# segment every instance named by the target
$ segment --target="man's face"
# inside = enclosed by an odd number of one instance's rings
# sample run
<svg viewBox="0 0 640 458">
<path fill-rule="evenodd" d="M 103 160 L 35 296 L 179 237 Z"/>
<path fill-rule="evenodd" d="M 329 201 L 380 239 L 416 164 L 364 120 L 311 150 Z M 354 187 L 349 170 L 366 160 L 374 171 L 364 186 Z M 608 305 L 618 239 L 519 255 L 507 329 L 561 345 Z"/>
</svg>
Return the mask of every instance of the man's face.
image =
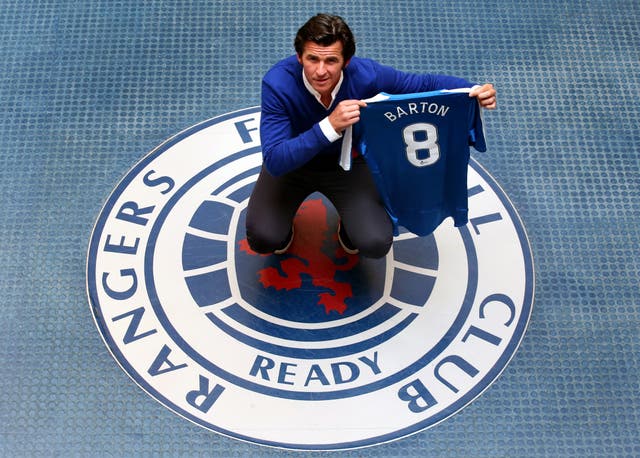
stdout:
<svg viewBox="0 0 640 458">
<path fill-rule="evenodd" d="M 325 46 L 310 42 L 305 43 L 302 55 L 298 55 L 298 61 L 302 64 L 304 73 L 311 86 L 323 96 L 329 96 L 339 81 L 343 67 L 349 62 L 345 62 L 342 53 L 343 47 L 342 42 L 338 41 L 328 46 Z"/>
</svg>

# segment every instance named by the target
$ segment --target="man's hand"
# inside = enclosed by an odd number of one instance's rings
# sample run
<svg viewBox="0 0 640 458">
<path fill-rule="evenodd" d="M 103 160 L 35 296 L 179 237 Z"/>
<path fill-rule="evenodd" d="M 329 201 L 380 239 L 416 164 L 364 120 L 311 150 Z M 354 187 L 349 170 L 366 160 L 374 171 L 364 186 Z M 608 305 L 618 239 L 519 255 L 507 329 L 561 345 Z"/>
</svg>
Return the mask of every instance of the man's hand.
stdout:
<svg viewBox="0 0 640 458">
<path fill-rule="evenodd" d="M 496 97 L 497 92 L 496 91 L 492 84 L 488 83 L 481 86 L 476 86 L 470 91 L 469 96 L 477 98 L 478 101 L 481 107 L 489 109 L 495 109 L 497 104 Z"/>
<path fill-rule="evenodd" d="M 344 100 L 338 104 L 328 118 L 331 125 L 337 133 L 341 133 L 348 127 L 356 123 L 360 120 L 360 108 L 366 106 L 365 102 L 361 100 Z"/>
</svg>

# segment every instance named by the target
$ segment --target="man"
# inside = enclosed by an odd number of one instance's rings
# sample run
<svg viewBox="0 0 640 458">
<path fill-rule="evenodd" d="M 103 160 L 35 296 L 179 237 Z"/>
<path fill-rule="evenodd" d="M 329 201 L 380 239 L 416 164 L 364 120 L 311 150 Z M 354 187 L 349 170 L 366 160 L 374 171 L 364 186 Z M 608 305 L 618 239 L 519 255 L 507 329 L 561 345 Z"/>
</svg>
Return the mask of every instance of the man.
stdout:
<svg viewBox="0 0 640 458">
<path fill-rule="evenodd" d="M 496 92 L 492 85 L 475 86 L 464 79 L 450 76 L 426 74 L 422 75 L 405 73 L 368 59 L 355 57 L 355 40 L 347 24 L 338 16 L 318 14 L 307 21 L 298 31 L 294 43 L 296 54 L 279 62 L 268 71 L 262 82 L 262 108 L 260 129 L 263 152 L 263 167 L 249 201 L 246 222 L 247 239 L 251 248 L 258 253 L 284 253 L 294 238 L 293 219 L 303 200 L 315 191 L 325 195 L 335 207 L 340 218 L 338 238 L 345 251 L 379 259 L 387 254 L 393 241 L 393 228 L 364 159 L 355 152 L 350 171 L 343 170 L 338 164 L 344 130 L 359 121 L 360 109 L 366 105 L 362 100 L 383 92 L 399 94 L 474 86 L 469 95 L 477 98 L 482 107 L 492 109 L 496 107 Z M 358 134 L 354 133 L 353 146 L 358 144 Z"/>
</svg>

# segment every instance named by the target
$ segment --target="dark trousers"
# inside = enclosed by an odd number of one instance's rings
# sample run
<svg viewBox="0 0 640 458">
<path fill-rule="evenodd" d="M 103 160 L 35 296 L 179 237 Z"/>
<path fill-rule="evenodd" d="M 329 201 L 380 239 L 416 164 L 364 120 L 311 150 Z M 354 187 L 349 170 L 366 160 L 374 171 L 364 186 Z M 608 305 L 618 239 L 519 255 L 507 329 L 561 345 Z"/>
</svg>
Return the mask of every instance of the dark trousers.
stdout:
<svg viewBox="0 0 640 458">
<path fill-rule="evenodd" d="M 262 254 L 269 253 L 286 245 L 297 209 L 307 197 L 314 192 L 320 192 L 328 198 L 336 209 L 346 232 L 354 247 L 360 250 L 361 255 L 374 258 L 384 257 L 390 249 L 393 239 L 393 230 L 391 222 L 381 200 L 367 165 L 362 157 L 356 157 L 352 162 L 351 171 L 345 171 L 338 166 L 333 170 L 319 171 L 304 167 L 279 177 L 274 177 L 263 167 L 249 200 L 246 219 L 246 227 L 247 239 L 252 250 Z"/>
</svg>

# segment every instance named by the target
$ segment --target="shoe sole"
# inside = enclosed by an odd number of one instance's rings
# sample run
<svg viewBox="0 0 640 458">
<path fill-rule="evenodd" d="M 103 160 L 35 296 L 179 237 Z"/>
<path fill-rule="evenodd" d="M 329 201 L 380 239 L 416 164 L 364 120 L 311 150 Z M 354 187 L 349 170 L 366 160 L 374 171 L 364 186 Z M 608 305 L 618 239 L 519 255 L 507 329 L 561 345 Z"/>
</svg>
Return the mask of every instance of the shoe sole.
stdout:
<svg viewBox="0 0 640 458">
<path fill-rule="evenodd" d="M 338 229 L 338 240 L 341 246 L 345 252 L 349 254 L 354 255 L 359 253 L 359 249 L 355 248 L 351 248 L 347 247 L 340 235 L 341 225 L 339 222 Z"/>
<path fill-rule="evenodd" d="M 291 231 L 291 236 L 286 246 L 280 249 L 274 250 L 273 254 L 280 255 L 286 253 L 287 251 L 290 247 L 293 241 L 294 237 L 294 230 L 293 225 Z"/>
</svg>

